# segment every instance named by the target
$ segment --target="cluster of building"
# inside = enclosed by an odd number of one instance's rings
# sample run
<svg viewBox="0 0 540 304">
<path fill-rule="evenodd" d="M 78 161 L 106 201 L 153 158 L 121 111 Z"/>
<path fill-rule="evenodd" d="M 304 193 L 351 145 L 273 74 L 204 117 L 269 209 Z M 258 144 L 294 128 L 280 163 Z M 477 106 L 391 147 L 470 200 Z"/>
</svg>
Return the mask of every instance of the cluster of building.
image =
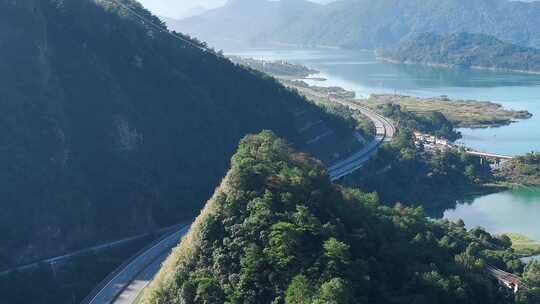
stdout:
<svg viewBox="0 0 540 304">
<path fill-rule="evenodd" d="M 438 151 L 445 152 L 455 147 L 455 145 L 446 139 L 435 137 L 435 136 L 418 132 L 414 132 L 415 139 L 415 143 L 418 148 L 422 147 L 424 151 L 429 152 L 433 152 Z"/>
</svg>

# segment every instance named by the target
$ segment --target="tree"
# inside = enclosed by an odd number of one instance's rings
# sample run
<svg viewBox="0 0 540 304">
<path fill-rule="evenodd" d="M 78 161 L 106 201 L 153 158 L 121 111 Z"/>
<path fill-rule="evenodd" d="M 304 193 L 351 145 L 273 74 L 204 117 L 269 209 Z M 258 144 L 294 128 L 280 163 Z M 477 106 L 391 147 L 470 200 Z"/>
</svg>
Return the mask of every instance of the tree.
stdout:
<svg viewBox="0 0 540 304">
<path fill-rule="evenodd" d="M 540 261 L 532 261 L 526 266 L 523 277 L 526 283 L 534 287 L 540 288 Z"/>
<path fill-rule="evenodd" d="M 196 292 L 195 301 L 199 304 L 210 304 L 223 303 L 224 299 L 223 291 L 221 289 L 218 282 L 212 278 L 202 278 L 198 280 Z"/>
<path fill-rule="evenodd" d="M 331 238 L 324 242 L 324 256 L 327 261 L 325 275 L 331 277 L 342 274 L 347 268 L 350 264 L 350 251 L 349 253 L 350 246 L 333 238 Z"/>
<path fill-rule="evenodd" d="M 308 278 L 304 275 L 296 275 L 292 280 L 287 289 L 285 296 L 285 304 L 311 304 L 312 299 L 314 291 L 313 287 L 310 282 Z"/>
<path fill-rule="evenodd" d="M 314 302 L 314 304 L 347 304 L 351 303 L 352 299 L 352 294 L 347 282 L 340 278 L 334 278 L 322 284 L 319 290 L 318 296 Z"/>
<path fill-rule="evenodd" d="M 523 284 L 527 287 L 521 289 L 518 295 L 518 304 L 533 304 L 540 303 L 540 261 L 531 261 L 525 268 L 523 275 Z"/>
<path fill-rule="evenodd" d="M 265 252 L 268 255 L 271 262 L 278 267 L 282 269 L 286 269 L 293 266 L 296 261 L 296 254 L 298 253 L 299 237 L 299 233 L 296 226 L 294 224 L 286 222 L 280 222 L 273 225 L 271 229 L 269 242 Z"/>
<path fill-rule="evenodd" d="M 297 206 L 297 211 L 293 214 L 295 224 L 299 227 L 300 230 L 316 234 L 321 228 L 321 224 L 317 218 L 310 212 L 309 208 L 303 205 L 299 205 L 301 206 Z"/>
<path fill-rule="evenodd" d="M 241 267 L 240 274 L 240 279 L 236 287 L 236 293 L 243 303 L 256 303 L 257 294 L 262 294 L 266 289 L 268 284 L 265 279 L 264 274 L 265 267 L 266 265 L 264 257 L 259 247 L 255 245 L 250 245 L 245 250 L 245 254 L 241 259 L 240 263 Z"/>
</svg>

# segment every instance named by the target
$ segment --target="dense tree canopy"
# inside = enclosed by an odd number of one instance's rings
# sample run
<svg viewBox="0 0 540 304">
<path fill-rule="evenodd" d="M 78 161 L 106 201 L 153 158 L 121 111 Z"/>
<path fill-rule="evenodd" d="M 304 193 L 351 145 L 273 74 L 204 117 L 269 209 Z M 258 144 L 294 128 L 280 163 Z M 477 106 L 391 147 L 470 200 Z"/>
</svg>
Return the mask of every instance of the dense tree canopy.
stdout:
<svg viewBox="0 0 540 304">
<path fill-rule="evenodd" d="M 512 253 L 509 240 L 494 237 L 479 228 L 467 232 L 462 223 L 428 220 L 421 209 L 409 209 L 398 204 L 393 208 L 380 206 L 377 195 L 332 185 L 324 168 L 319 162 L 295 151 L 269 131 L 255 136 L 249 136 L 243 140 L 232 160 L 231 169 L 186 236 L 165 263 L 157 277 L 145 293 L 142 303 L 337 303 L 476 303 L 480 304 L 511 303 L 514 299 L 485 272 L 486 265 L 494 265 L 503 269 L 519 270 L 520 264 Z"/>
<path fill-rule="evenodd" d="M 382 56 L 393 61 L 401 62 L 471 68 L 472 67 L 532 72 L 540 72 L 540 49 L 524 47 L 502 41 L 492 36 L 479 34 L 460 33 L 443 36 L 431 33 L 424 33 L 402 42 L 396 47 L 390 48 L 381 52 Z"/>
<path fill-rule="evenodd" d="M 391 143 L 380 148 L 377 154 L 367 163 L 362 171 L 345 178 L 344 184 L 379 193 L 382 200 L 389 203 L 398 201 L 410 206 L 422 206 L 429 215 L 437 218 L 442 216 L 444 211 L 455 206 L 457 201 L 464 198 L 466 194 L 477 190 L 485 183 L 493 181 L 493 175 L 489 162 L 483 161 L 479 158 L 469 155 L 463 150 L 435 151 L 427 153 L 415 145 L 413 130 L 406 127 L 407 124 L 401 124 L 399 132 Z M 450 134 L 454 133 L 452 128 Z"/>
<path fill-rule="evenodd" d="M 540 261 L 531 261 L 526 267 L 524 271 L 523 278 L 523 285 L 521 290 L 518 296 L 518 304 L 532 304 L 540 302 Z"/>
</svg>

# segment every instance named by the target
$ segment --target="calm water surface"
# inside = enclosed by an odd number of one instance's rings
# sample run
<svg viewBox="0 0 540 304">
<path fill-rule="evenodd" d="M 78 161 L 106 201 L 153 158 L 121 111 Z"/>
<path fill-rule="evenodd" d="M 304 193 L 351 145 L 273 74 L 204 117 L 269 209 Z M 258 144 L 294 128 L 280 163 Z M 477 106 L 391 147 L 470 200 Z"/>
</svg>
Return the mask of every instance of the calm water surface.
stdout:
<svg viewBox="0 0 540 304">
<path fill-rule="evenodd" d="M 446 95 L 453 99 L 471 99 L 497 102 L 510 109 L 531 111 L 535 117 L 506 127 L 470 130 L 466 129 L 460 130 L 464 136 L 462 142 L 469 146 L 483 151 L 511 155 L 522 154 L 532 151 L 540 151 L 540 75 L 533 75 L 476 70 L 451 69 L 427 67 L 416 65 L 399 65 L 384 63 L 376 60 L 373 52 L 324 49 L 320 50 L 275 50 L 261 49 L 256 50 L 233 52 L 234 54 L 268 60 L 282 59 L 295 63 L 303 64 L 321 71 L 320 77 L 329 79 L 324 82 L 308 81 L 312 84 L 324 86 L 340 86 L 354 91 L 360 96 L 365 97 L 373 93 L 395 93 L 424 97 Z"/>
<path fill-rule="evenodd" d="M 245 51 L 230 51 L 234 54 L 268 60 L 285 60 L 295 63 L 303 64 L 321 71 L 320 77 L 327 78 L 326 82 L 308 81 L 312 84 L 323 86 L 340 86 L 356 92 L 358 96 L 365 97 L 372 93 L 397 93 L 422 97 L 446 95 L 453 99 L 471 99 L 497 102 L 508 108 L 519 110 L 527 110 L 535 115 L 532 119 L 516 123 L 506 127 L 471 130 L 467 129 L 460 130 L 463 134 L 462 142 L 468 146 L 484 151 L 512 155 L 523 154 L 532 151 L 540 151 L 540 75 L 533 75 L 487 71 L 436 68 L 413 65 L 395 65 L 377 61 L 372 52 L 324 49 L 314 50 L 293 50 L 258 49 Z M 471 203 L 459 205 L 455 210 L 446 210 L 445 217 L 449 219 L 464 219 L 468 227 L 481 226 L 493 233 L 516 232 L 540 240 L 540 189 L 531 188 L 488 195 L 477 198 Z"/>
<path fill-rule="evenodd" d="M 513 232 L 523 234 L 540 241 L 540 189 L 531 188 L 527 189 L 522 189 L 503 192 L 484 196 L 477 198 L 470 204 L 464 204 L 460 205 L 454 210 L 446 210 L 444 217 L 452 220 L 463 219 L 469 229 L 478 226 L 482 227 L 495 234 Z"/>
</svg>

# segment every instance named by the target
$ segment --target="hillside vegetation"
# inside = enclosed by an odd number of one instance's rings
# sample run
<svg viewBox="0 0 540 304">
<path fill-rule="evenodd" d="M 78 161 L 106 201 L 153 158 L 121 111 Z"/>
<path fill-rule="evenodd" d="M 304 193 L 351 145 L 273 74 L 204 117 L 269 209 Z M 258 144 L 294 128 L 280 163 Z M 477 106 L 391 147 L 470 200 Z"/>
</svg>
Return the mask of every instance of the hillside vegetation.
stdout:
<svg viewBox="0 0 540 304">
<path fill-rule="evenodd" d="M 428 215 L 435 218 L 441 218 L 446 210 L 455 208 L 458 201 L 465 200 L 470 194 L 494 191 L 490 188 L 484 188 L 485 184 L 495 182 L 489 163 L 469 155 L 463 150 L 451 150 L 443 152 L 438 150 L 428 152 L 415 144 L 414 130 L 406 126 L 415 126 L 414 121 L 405 123 L 391 144 L 383 146 L 378 152 L 364 167 L 362 171 L 351 175 L 344 180 L 344 184 L 379 193 L 382 200 L 390 203 L 398 201 L 408 206 L 422 206 Z M 407 118 L 408 114 L 402 118 Z"/>
<path fill-rule="evenodd" d="M 287 44 L 310 46 L 333 46 L 371 49 L 395 45 L 405 38 L 428 32 L 444 35 L 461 32 L 479 33 L 493 36 L 518 45 L 540 48 L 540 2 L 527 3 L 519 1 L 497 0 L 349 0 L 335 1 L 326 5 L 315 5 L 307 1 L 297 0 L 283 0 L 278 2 L 267 0 L 237 0 L 228 2 L 224 7 L 207 12 L 202 15 L 171 23 L 174 28 L 200 37 L 220 47 L 235 42 L 282 45 Z"/>
<path fill-rule="evenodd" d="M 525 155 L 517 157 L 518 158 L 512 160 L 502 168 L 499 174 L 504 182 L 510 183 L 513 185 L 523 186 L 527 186 L 540 187 L 540 153 L 536 152 L 532 152 Z"/>
<path fill-rule="evenodd" d="M 482 303 L 513 303 L 513 296 L 508 294 L 484 270 L 488 264 L 515 271 L 522 268 L 510 249 L 511 243 L 507 237 L 496 238 L 480 229 L 465 231 L 463 223 L 428 220 L 421 209 L 411 209 L 398 205 L 394 208 L 380 206 L 377 195 L 332 185 L 322 163 L 295 151 L 269 131 L 258 135 L 245 137 L 233 158 L 230 170 L 181 243 L 172 253 L 155 279 L 145 292 L 141 304 L 168 303 L 387 303 Z"/>
<path fill-rule="evenodd" d="M 540 73 L 540 49 L 529 48 L 507 43 L 488 35 L 463 33 L 453 34 L 446 36 L 437 35 L 432 33 L 426 33 L 400 43 L 397 47 L 384 50 L 380 54 L 384 59 L 400 63 L 414 63 L 445 66 L 451 67 L 480 68 L 536 73 Z"/>
<path fill-rule="evenodd" d="M 328 161 L 332 161 L 334 151 L 328 156 L 327 149 L 353 137 L 348 124 L 316 107 L 270 78 L 253 71 L 249 71 L 210 51 L 203 51 L 189 44 L 203 45 L 180 34 L 182 41 L 135 18 L 133 14 L 109 0 L 0 0 L 0 198 L 0 229 L 3 233 L 0 249 L 0 269 L 104 241 L 137 234 L 192 218 L 218 183 L 239 141 L 246 134 L 269 128 L 294 143 L 296 147 L 313 153 Z M 121 0 L 163 30 L 162 22 L 132 0 Z M 331 134 L 320 140 L 311 140 L 322 133 Z M 321 121 L 316 129 L 308 127 L 313 121 Z"/>
</svg>

